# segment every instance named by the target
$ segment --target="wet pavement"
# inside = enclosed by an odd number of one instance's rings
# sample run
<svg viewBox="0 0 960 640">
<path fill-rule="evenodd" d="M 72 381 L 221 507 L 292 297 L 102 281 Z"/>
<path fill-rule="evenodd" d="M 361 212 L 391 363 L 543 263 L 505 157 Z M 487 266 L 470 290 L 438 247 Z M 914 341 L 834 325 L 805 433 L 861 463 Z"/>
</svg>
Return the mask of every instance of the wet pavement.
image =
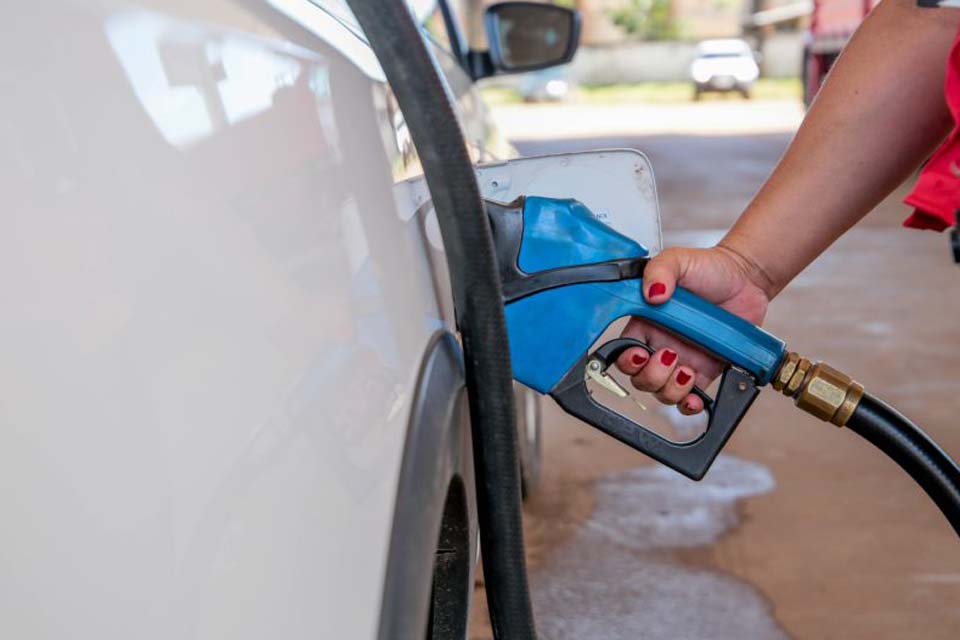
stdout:
<svg viewBox="0 0 960 640">
<path fill-rule="evenodd" d="M 595 638 L 617 640 L 641 637 L 657 638 L 778 639 L 787 637 L 772 617 L 771 608 L 759 591 L 736 578 L 690 565 L 680 565 L 664 550 L 709 545 L 737 524 L 736 500 L 772 491 L 775 480 L 765 467 L 730 456 L 719 457 L 708 479 L 697 485 L 663 467 L 640 467 L 605 476 L 594 484 L 596 507 L 575 536 L 534 575 L 532 587 L 542 634 L 552 640 Z"/>
<path fill-rule="evenodd" d="M 542 488 L 526 505 L 526 531 L 533 595 L 539 629 L 547 639 L 686 638 L 960 638 L 960 544 L 937 510 L 900 470 L 851 433 L 825 425 L 795 410 L 787 400 L 766 389 L 703 483 L 687 481 L 566 416 L 548 400 L 544 400 L 545 472 Z M 766 327 L 804 355 L 825 360 L 856 377 L 922 425 L 951 455 L 960 456 L 960 396 L 960 268 L 950 262 L 945 236 L 900 229 L 905 212 L 900 191 L 805 271 L 771 306 Z M 703 246 L 714 243 L 751 197 L 789 142 L 791 130 L 733 128 L 727 135 L 682 132 L 682 126 L 641 124 L 642 136 L 606 127 L 595 137 L 586 136 L 581 119 L 574 137 L 560 140 L 526 122 L 523 130 L 506 130 L 524 155 L 593 148 L 632 147 L 648 153 L 657 176 L 666 243 Z M 477 599 L 472 638 L 488 638 L 482 597 Z M 675 422 L 664 410 L 655 410 L 666 430 Z"/>
</svg>

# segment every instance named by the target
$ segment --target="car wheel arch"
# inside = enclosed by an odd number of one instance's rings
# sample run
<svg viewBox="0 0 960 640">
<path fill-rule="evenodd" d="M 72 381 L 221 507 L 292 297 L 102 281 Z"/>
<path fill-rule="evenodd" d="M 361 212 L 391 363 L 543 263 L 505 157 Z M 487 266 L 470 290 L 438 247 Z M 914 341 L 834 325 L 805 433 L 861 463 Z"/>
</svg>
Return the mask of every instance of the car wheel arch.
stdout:
<svg viewBox="0 0 960 640">
<path fill-rule="evenodd" d="M 477 537 L 472 448 L 462 354 L 459 344 L 450 332 L 438 332 L 427 346 L 418 379 L 401 462 L 383 590 L 378 635 L 382 639 L 421 639 L 425 637 L 448 637 L 444 632 L 457 627 L 458 619 L 465 626 L 468 613 Z M 440 617 L 432 615 L 436 590 L 445 609 Z M 425 636 L 429 629 L 435 633 Z"/>
</svg>

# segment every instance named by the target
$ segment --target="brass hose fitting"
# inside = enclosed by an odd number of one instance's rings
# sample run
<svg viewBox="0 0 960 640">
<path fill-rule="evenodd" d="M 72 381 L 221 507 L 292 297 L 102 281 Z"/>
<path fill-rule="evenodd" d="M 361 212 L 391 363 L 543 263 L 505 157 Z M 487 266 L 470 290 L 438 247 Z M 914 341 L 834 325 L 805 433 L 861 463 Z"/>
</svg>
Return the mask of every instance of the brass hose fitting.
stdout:
<svg viewBox="0 0 960 640">
<path fill-rule="evenodd" d="M 864 393 L 864 387 L 845 374 L 824 363 L 813 363 L 792 352 L 787 354 L 772 381 L 772 387 L 787 396 L 794 398 L 797 407 L 821 419 L 840 427 L 844 426 L 852 415 Z"/>
</svg>

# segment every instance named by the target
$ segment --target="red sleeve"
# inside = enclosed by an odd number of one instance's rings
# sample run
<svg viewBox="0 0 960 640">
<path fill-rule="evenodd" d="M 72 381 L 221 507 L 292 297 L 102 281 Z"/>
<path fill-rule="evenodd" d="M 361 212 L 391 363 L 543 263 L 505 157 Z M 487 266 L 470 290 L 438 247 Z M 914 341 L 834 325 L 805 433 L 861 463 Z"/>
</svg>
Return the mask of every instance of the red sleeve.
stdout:
<svg viewBox="0 0 960 640">
<path fill-rule="evenodd" d="M 955 224 L 956 220 L 955 213 L 960 207 L 960 130 L 957 126 L 934 154 L 922 171 L 916 184 L 904 202 L 916 209 L 903 223 L 907 227 L 940 231 Z M 960 122 L 960 33 L 958 33 L 947 61 L 944 93 L 948 107 L 954 117 L 955 123 Z"/>
</svg>

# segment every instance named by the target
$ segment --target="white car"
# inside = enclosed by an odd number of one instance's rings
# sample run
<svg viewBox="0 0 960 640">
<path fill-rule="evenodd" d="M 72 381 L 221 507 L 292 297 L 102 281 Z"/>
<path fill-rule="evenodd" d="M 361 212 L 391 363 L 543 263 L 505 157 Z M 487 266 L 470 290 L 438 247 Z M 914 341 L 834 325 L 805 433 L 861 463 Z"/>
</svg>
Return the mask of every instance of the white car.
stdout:
<svg viewBox="0 0 960 640">
<path fill-rule="evenodd" d="M 749 98 L 754 83 L 759 75 L 759 68 L 754 54 L 748 43 L 739 39 L 716 39 L 701 41 L 697 46 L 695 58 L 690 67 L 690 76 L 694 84 L 694 99 L 698 100 L 703 93 L 709 91 L 729 92 L 737 91 L 745 98 Z"/>
<path fill-rule="evenodd" d="M 0 637 L 14 639 L 415 638 L 464 635 L 478 543 L 470 424 L 447 263 L 435 220 L 411 194 L 433 146 L 461 142 L 434 139 L 418 147 L 398 94 L 355 16 L 342 0 L 55 0 L 2 6 L 2 161 L 0 365 Z M 552 65 L 549 57 L 524 63 L 522 4 L 487 12 L 510 23 L 513 33 L 491 52 L 470 51 L 448 0 L 419 0 L 410 7 L 444 76 L 431 100 L 453 98 L 467 148 L 475 163 L 510 152 L 497 137 L 472 82 L 486 74 Z M 519 402 L 527 488 L 535 482 L 538 438 L 535 398 L 523 391 Z"/>
</svg>

